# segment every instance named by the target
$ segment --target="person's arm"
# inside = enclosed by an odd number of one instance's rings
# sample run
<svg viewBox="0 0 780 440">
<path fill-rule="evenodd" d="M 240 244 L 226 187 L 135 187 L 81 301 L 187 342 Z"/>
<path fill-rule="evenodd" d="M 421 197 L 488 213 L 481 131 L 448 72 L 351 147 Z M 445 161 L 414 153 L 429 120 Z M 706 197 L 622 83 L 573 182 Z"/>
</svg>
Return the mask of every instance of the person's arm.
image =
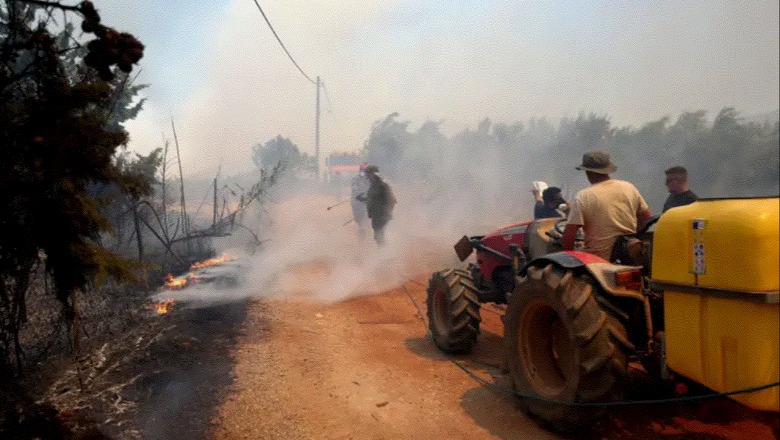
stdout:
<svg viewBox="0 0 780 440">
<path fill-rule="evenodd" d="M 564 250 L 573 250 L 575 247 L 575 241 L 578 230 L 582 227 L 585 222 L 581 209 L 582 204 L 579 192 L 570 205 L 570 211 L 568 215 L 567 224 L 563 232 L 561 242 Z"/>
<path fill-rule="evenodd" d="M 534 209 L 534 219 L 538 219 L 543 218 L 543 210 L 544 206 L 543 201 L 539 200 L 535 202 Z"/>
<path fill-rule="evenodd" d="M 647 223 L 652 217 L 652 213 L 649 209 L 645 209 L 640 211 L 637 215 L 637 230 L 639 231 L 643 229 Z"/>
<path fill-rule="evenodd" d="M 561 241 L 564 250 L 573 250 L 575 245 L 575 239 L 577 232 L 582 225 L 569 223 L 565 227 Z"/>
<path fill-rule="evenodd" d="M 569 216 L 568 215 L 570 211 L 570 206 L 568 202 L 564 201 L 559 205 L 558 210 L 563 213 L 563 217 Z"/>
<path fill-rule="evenodd" d="M 648 221 L 652 218 L 652 214 L 649 208 L 649 206 L 636 188 L 635 187 L 636 195 L 639 199 L 639 203 L 637 213 L 637 231 L 644 229 Z"/>
<path fill-rule="evenodd" d="M 391 213 L 394 207 L 397 203 L 397 200 L 391 187 L 388 184 L 387 191 L 387 201 L 388 213 Z"/>
</svg>

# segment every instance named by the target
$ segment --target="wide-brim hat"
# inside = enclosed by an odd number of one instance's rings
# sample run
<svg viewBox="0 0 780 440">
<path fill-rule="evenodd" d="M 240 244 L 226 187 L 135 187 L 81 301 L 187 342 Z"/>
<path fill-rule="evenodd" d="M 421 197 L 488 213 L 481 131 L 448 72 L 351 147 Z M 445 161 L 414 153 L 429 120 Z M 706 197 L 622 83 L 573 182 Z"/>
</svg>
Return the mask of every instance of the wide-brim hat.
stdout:
<svg viewBox="0 0 780 440">
<path fill-rule="evenodd" d="M 617 170 L 617 166 L 611 162 L 609 153 L 601 151 L 592 151 L 586 153 L 583 155 L 582 164 L 576 167 L 577 170 L 589 171 L 600 174 L 609 174 Z"/>
</svg>

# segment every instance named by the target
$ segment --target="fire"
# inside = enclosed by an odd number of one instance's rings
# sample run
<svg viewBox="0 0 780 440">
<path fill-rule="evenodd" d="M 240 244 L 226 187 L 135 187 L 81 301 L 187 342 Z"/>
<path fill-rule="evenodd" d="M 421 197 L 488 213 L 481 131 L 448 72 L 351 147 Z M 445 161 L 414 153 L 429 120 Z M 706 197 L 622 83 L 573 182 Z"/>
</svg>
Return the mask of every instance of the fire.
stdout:
<svg viewBox="0 0 780 440">
<path fill-rule="evenodd" d="M 185 288 L 191 283 L 197 283 L 200 281 L 194 272 L 190 272 L 182 277 L 175 277 L 170 273 L 165 276 L 164 281 L 165 288 L 172 290 L 180 290 Z M 192 271 L 209 266 L 217 265 L 232 260 L 225 253 L 221 257 L 208 259 L 203 261 L 194 263 L 190 268 Z M 168 313 L 173 305 L 174 299 L 165 299 L 147 306 L 160 315 Z"/>
<path fill-rule="evenodd" d="M 232 260 L 224 252 L 221 257 L 207 259 L 200 262 L 196 262 L 191 265 L 190 269 L 192 270 L 205 267 L 210 266 L 221 264 Z"/>
<path fill-rule="evenodd" d="M 169 312 L 172 305 L 173 305 L 174 301 L 173 299 L 167 299 L 165 300 L 161 300 L 153 304 L 151 304 L 149 308 L 155 311 L 159 315 L 165 314 Z"/>
<path fill-rule="evenodd" d="M 165 276 L 165 285 L 167 289 L 174 290 L 179 290 L 184 288 L 187 284 L 187 278 L 174 278 L 170 273 Z"/>
</svg>

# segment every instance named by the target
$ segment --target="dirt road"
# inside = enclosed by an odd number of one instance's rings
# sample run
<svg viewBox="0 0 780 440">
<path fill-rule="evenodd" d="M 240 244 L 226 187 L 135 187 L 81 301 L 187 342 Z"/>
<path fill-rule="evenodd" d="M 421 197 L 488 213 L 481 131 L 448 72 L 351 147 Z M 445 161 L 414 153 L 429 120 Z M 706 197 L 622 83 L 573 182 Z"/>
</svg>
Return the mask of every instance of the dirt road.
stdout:
<svg viewBox="0 0 780 440">
<path fill-rule="evenodd" d="M 245 339 L 238 344 L 233 391 L 214 422 L 213 438 L 289 439 L 394 439 L 419 437 L 432 439 L 477 438 L 557 438 L 520 414 L 515 401 L 480 386 L 439 353 L 427 338 L 418 312 L 407 293 L 424 307 L 425 290 L 421 285 L 427 279 L 417 278 L 387 292 L 334 303 L 325 303 L 304 297 L 258 303 L 250 309 L 244 329 Z M 497 324 L 498 315 L 485 312 L 486 325 L 478 351 L 463 360 L 470 369 L 491 382 L 500 376 L 499 339 L 490 329 Z"/>
</svg>

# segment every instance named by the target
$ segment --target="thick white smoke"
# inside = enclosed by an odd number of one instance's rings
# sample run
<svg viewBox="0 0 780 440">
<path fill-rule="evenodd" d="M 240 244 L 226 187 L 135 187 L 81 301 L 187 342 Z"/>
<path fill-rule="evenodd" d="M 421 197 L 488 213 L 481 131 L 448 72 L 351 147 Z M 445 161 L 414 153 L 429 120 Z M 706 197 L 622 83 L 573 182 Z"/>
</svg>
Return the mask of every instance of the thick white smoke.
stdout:
<svg viewBox="0 0 780 440">
<path fill-rule="evenodd" d="M 236 261 L 199 270 L 194 273 L 200 280 L 179 291 L 160 291 L 158 299 L 172 298 L 177 302 L 193 302 L 199 305 L 245 298 L 300 295 L 327 301 L 335 301 L 359 295 L 382 293 L 412 279 L 426 278 L 434 271 L 459 264 L 452 246 L 466 231 L 450 230 L 446 221 L 438 223 L 407 187 L 399 186 L 394 188 L 399 200 L 393 217 L 386 230 L 387 244 L 380 248 L 373 239 L 370 224 L 362 239 L 348 203 L 343 203 L 329 210 L 326 208 L 350 197 L 348 186 L 337 194 L 314 191 L 298 194 L 266 206 L 267 216 L 258 228 L 260 237 L 266 240 L 254 255 L 245 254 L 239 247 L 220 249 Z"/>
</svg>

